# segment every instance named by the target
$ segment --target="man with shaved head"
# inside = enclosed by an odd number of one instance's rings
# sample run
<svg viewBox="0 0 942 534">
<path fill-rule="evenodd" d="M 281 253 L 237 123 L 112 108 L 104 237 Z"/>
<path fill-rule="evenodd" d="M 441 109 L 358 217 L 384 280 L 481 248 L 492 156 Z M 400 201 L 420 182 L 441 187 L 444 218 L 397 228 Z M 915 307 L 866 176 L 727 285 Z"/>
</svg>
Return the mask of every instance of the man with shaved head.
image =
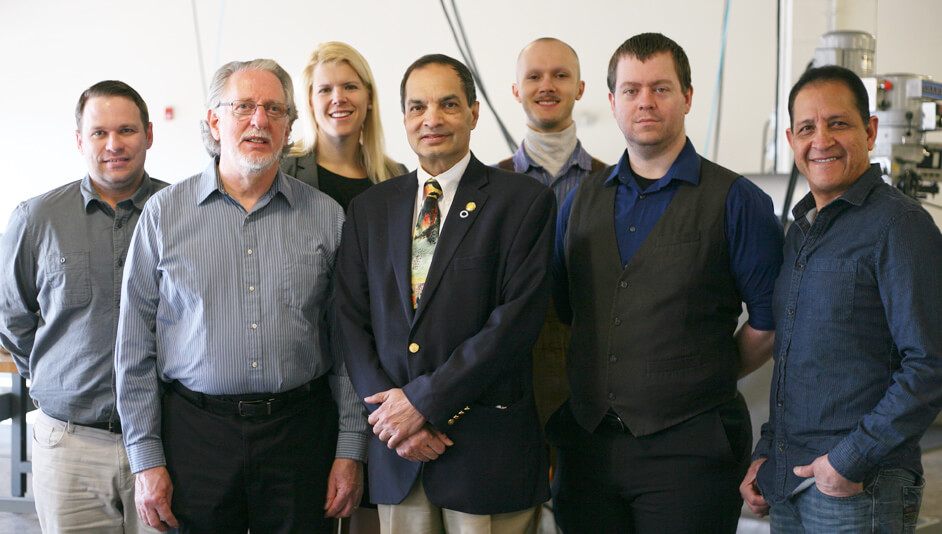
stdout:
<svg viewBox="0 0 942 534">
<path fill-rule="evenodd" d="M 582 97 L 585 85 L 582 81 L 578 56 L 571 46 L 560 40 L 546 37 L 535 40 L 522 49 L 517 59 L 516 80 L 512 87 L 514 96 L 522 105 L 527 118 L 527 130 L 521 146 L 513 156 L 496 164 L 500 168 L 530 175 L 555 191 L 559 205 L 586 174 L 603 169 L 605 164 L 591 157 L 583 148 L 576 135 L 576 127 L 572 117 L 575 102 Z"/>
<path fill-rule="evenodd" d="M 577 137 L 575 124 L 572 117 L 574 105 L 583 95 L 585 84 L 582 80 L 578 56 L 571 46 L 556 38 L 544 37 L 527 44 L 518 55 L 515 81 L 512 86 L 514 97 L 521 103 L 527 118 L 527 128 L 523 142 L 513 156 L 496 164 L 502 169 L 527 174 L 553 189 L 559 206 L 585 175 L 603 170 L 606 164 L 589 155 Z M 569 340 L 569 328 L 560 323 L 553 306 L 550 306 L 539 338 L 534 348 L 534 390 L 541 419 L 543 423 L 569 394 L 565 373 L 565 355 Z"/>
</svg>

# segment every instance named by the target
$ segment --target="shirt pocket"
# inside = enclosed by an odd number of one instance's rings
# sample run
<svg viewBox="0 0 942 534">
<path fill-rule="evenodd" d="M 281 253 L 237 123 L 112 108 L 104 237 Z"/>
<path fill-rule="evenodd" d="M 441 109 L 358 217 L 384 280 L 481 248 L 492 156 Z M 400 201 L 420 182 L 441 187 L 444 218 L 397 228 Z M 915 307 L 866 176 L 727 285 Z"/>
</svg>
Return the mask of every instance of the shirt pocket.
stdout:
<svg viewBox="0 0 942 534">
<path fill-rule="evenodd" d="M 849 321 L 853 315 L 853 310 L 857 262 L 853 259 L 819 258 L 809 260 L 806 266 L 798 302 L 798 312 L 809 318 L 826 321 Z"/>
<path fill-rule="evenodd" d="M 322 302 L 325 297 L 328 284 L 328 276 L 324 266 L 323 252 L 318 251 L 310 253 L 295 253 L 286 255 L 285 262 L 284 291 L 285 303 L 291 308 L 309 311 L 315 303 Z"/>
<path fill-rule="evenodd" d="M 89 253 L 84 252 L 65 252 L 53 253 L 46 256 L 44 268 L 46 275 L 43 291 L 47 293 L 48 304 L 54 309 L 66 309 L 87 306 L 91 299 Z"/>
</svg>

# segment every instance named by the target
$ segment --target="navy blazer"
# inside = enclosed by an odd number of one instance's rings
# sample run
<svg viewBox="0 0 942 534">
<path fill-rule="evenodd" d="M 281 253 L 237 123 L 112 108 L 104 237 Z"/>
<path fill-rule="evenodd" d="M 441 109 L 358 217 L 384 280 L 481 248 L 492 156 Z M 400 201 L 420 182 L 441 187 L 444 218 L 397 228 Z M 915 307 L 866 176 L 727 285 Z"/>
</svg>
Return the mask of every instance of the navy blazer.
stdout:
<svg viewBox="0 0 942 534">
<path fill-rule="evenodd" d="M 350 203 L 336 270 L 336 321 L 335 349 L 342 353 L 354 387 L 361 398 L 393 388 L 401 388 L 418 411 L 455 443 L 440 458 L 424 464 L 403 459 L 373 435 L 368 449 L 371 501 L 380 504 L 400 504 L 420 474 L 429 500 L 439 507 L 475 514 L 508 513 L 541 504 L 549 498 L 546 452 L 533 400 L 531 350 L 541 328 L 549 298 L 549 268 L 552 256 L 556 202 L 551 190 L 530 177 L 485 166 L 473 157 L 460 181 L 433 258 L 418 309 L 412 309 L 410 261 L 414 211 L 418 185 L 415 171 L 373 186 Z"/>
</svg>

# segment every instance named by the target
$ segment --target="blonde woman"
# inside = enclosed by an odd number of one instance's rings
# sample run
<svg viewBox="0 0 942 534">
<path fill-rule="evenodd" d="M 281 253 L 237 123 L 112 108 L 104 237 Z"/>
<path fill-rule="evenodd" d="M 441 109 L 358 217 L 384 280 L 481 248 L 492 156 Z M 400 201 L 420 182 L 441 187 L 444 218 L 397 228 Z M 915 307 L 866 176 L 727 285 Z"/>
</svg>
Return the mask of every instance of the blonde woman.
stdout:
<svg viewBox="0 0 942 534">
<path fill-rule="evenodd" d="M 336 200 L 345 210 L 351 199 L 371 185 L 406 172 L 405 167 L 386 156 L 377 95 L 371 69 L 362 55 L 349 45 L 339 42 L 327 42 L 319 45 L 313 52 L 303 72 L 305 102 L 309 113 L 300 113 L 313 122 L 313 136 L 302 139 L 294 144 L 281 166 L 284 172 L 321 190 Z"/>
</svg>

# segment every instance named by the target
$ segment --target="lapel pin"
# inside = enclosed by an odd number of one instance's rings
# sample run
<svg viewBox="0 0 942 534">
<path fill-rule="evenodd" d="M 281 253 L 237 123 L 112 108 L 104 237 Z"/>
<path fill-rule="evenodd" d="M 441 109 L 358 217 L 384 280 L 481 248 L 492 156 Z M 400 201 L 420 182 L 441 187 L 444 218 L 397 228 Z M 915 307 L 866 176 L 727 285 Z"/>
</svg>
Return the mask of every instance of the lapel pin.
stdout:
<svg viewBox="0 0 942 534">
<path fill-rule="evenodd" d="M 473 212 L 476 208 L 476 203 L 474 202 L 468 202 L 465 207 L 465 209 L 469 212 Z"/>
</svg>

